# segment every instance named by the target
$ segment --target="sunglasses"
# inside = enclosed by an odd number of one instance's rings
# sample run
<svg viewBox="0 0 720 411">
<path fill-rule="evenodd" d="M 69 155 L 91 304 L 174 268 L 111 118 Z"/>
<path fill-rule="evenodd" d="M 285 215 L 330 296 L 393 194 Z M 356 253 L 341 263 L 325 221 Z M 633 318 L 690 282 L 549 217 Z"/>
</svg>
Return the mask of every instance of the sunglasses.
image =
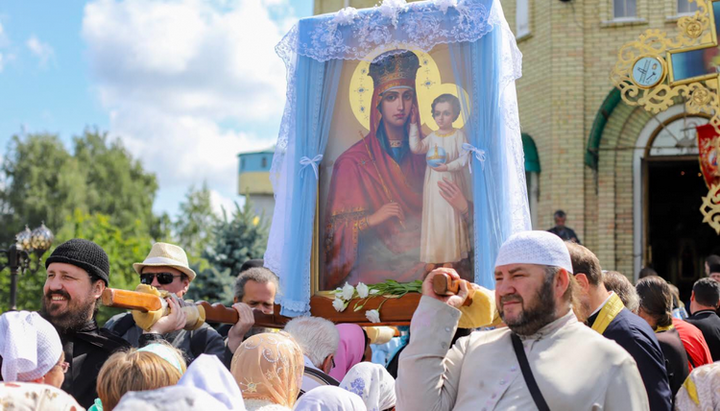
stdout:
<svg viewBox="0 0 720 411">
<path fill-rule="evenodd" d="M 159 273 L 149 273 L 141 274 L 140 277 L 141 283 L 147 285 L 151 285 L 155 277 L 157 277 L 158 284 L 165 285 L 172 283 L 176 277 L 181 277 L 181 275 L 175 275 L 171 273 L 167 272 L 163 272 Z"/>
</svg>

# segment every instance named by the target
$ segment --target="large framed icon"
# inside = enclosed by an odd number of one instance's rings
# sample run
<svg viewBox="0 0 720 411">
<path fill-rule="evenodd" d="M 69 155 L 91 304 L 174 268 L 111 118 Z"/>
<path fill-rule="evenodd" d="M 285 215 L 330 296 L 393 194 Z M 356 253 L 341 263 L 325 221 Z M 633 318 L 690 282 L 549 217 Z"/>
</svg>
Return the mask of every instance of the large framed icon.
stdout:
<svg viewBox="0 0 720 411">
<path fill-rule="evenodd" d="M 332 291 L 345 285 L 376 284 L 389 280 L 403 283 L 422 279 L 433 267 L 454 267 L 464 278 L 492 288 L 493 261 L 502 241 L 515 231 L 530 229 L 514 81 L 520 74 L 520 55 L 497 0 L 463 0 L 454 5 L 425 2 L 409 4 L 393 2 L 365 10 L 344 9 L 337 13 L 301 20 L 277 48 L 288 68 L 288 99 L 271 173 L 276 195 L 276 204 L 265 261 L 281 278 L 283 314 L 291 316 L 311 313 L 345 321 L 368 321 L 361 313 L 332 311 Z M 395 323 L 410 319 L 414 305 L 389 301 L 383 312 Z M 417 303 L 417 295 L 405 299 Z"/>
</svg>

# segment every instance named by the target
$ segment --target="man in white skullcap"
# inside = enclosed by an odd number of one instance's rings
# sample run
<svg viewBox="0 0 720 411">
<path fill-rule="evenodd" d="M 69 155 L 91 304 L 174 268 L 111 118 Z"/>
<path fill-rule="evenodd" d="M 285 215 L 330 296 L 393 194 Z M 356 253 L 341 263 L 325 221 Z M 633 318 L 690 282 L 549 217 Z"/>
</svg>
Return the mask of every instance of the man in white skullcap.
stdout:
<svg viewBox="0 0 720 411">
<path fill-rule="evenodd" d="M 534 409 L 547 410 L 601 409 L 606 410 L 648 410 L 648 398 L 635 362 L 624 349 L 579 322 L 572 311 L 573 291 L 572 265 L 568 249 L 559 237 L 544 231 L 526 231 L 510 236 L 500 249 L 495 264 L 495 298 L 498 311 L 507 328 L 474 333 L 457 341 L 449 351 L 449 345 L 461 315 L 459 309 L 467 297 L 467 285 L 462 284 L 458 295 L 447 297 L 434 294 L 431 278 L 442 272 L 459 279 L 458 274 L 450 269 L 437 269 L 430 273 L 423 284 L 423 296 L 411 322 L 411 342 L 400 357 L 399 374 L 396 382 L 397 410 L 530 410 Z"/>
<path fill-rule="evenodd" d="M 64 360 L 63 348 L 58 334 L 54 326 L 35 312 L 21 311 L 5 312 L 0 317 L 0 353 L 2 380 L 6 382 L 31 382 L 48 384 L 59 388 L 64 380 L 64 373 L 68 365 Z"/>
</svg>

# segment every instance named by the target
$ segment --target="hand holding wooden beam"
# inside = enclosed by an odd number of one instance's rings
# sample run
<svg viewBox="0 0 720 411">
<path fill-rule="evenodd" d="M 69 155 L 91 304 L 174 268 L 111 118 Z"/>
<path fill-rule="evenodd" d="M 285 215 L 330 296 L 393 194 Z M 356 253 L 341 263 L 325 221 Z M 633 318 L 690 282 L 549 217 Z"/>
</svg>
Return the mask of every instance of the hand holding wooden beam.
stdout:
<svg viewBox="0 0 720 411">
<path fill-rule="evenodd" d="M 106 288 L 102 295 L 102 301 L 104 306 L 148 312 L 160 310 L 168 305 L 162 298 L 155 295 L 134 291 L 118 289 Z M 202 306 L 205 312 L 205 321 L 217 323 L 235 324 L 239 318 L 238 312 L 233 307 L 227 307 L 219 303 L 211 304 L 204 301 L 194 303 L 195 306 Z M 275 305 L 275 314 L 265 314 L 260 311 L 255 310 L 253 313 L 255 318 L 255 326 L 276 328 L 281 327 L 290 320 L 289 318 L 279 315 L 279 306 Z"/>
<path fill-rule="evenodd" d="M 460 282 L 463 282 L 467 283 L 468 295 L 463 304 L 465 306 L 470 306 L 472 303 L 472 299 L 474 295 L 475 291 L 473 284 L 466 280 L 460 279 L 455 279 L 444 273 L 438 273 L 433 278 L 433 291 L 440 296 L 450 296 L 458 294 L 460 286 Z"/>
</svg>

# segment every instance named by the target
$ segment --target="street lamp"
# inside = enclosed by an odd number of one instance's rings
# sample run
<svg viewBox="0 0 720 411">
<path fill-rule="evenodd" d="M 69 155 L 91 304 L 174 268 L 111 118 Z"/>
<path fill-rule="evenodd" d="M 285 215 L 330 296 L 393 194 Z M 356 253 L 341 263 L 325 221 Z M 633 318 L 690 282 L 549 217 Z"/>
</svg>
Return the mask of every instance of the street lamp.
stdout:
<svg viewBox="0 0 720 411">
<path fill-rule="evenodd" d="M 27 270 L 34 272 L 40 268 L 40 260 L 42 256 L 51 246 L 54 239 L 53 233 L 42 223 L 40 227 L 38 227 L 31 231 L 27 226 L 24 230 L 16 235 L 16 242 L 10 246 L 7 250 L 0 250 L 0 254 L 4 254 L 8 262 L 4 265 L 0 265 L 0 271 L 10 267 L 11 284 L 10 285 L 10 310 L 16 310 L 17 276 L 23 273 Z M 31 252 L 36 257 L 31 259 Z M 34 267 L 30 266 L 34 262 Z"/>
</svg>

